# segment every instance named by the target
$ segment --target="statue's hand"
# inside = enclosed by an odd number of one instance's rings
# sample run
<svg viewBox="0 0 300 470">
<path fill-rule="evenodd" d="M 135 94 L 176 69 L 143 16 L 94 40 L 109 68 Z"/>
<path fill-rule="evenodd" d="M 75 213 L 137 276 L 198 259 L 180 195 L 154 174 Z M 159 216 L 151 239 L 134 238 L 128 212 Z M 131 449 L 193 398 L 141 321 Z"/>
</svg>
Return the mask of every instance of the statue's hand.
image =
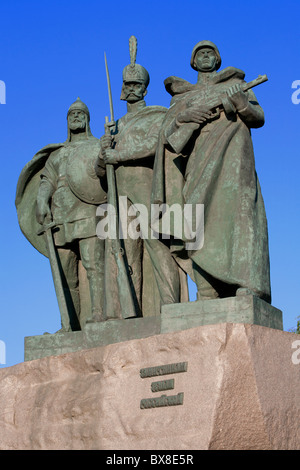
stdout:
<svg viewBox="0 0 300 470">
<path fill-rule="evenodd" d="M 100 138 L 100 142 L 102 151 L 104 151 L 106 149 L 111 148 L 113 140 L 113 137 L 114 136 L 105 134 Z"/>
<path fill-rule="evenodd" d="M 49 205 L 46 202 L 42 201 L 37 204 L 36 213 L 36 217 L 39 224 L 42 225 L 45 223 L 45 219 L 47 218 L 51 219 L 51 213 Z"/>
<path fill-rule="evenodd" d="M 117 150 L 111 149 L 110 148 L 103 151 L 103 159 L 106 165 L 107 164 L 115 164 L 119 162 L 119 154 Z"/>
<path fill-rule="evenodd" d="M 229 88 L 226 93 L 228 97 L 231 102 L 235 107 L 237 111 L 241 110 L 247 107 L 248 103 L 248 99 L 247 94 L 243 92 L 239 83 L 237 83 Z"/>
<path fill-rule="evenodd" d="M 94 167 L 96 174 L 99 178 L 103 177 L 104 176 L 106 172 L 105 167 L 105 162 L 104 162 L 102 154 L 100 154 L 97 159 Z"/>
<path fill-rule="evenodd" d="M 201 124 L 208 120 L 212 115 L 212 114 L 208 107 L 202 106 L 198 107 L 191 107 L 181 112 L 177 115 L 177 121 L 180 123 L 185 123 L 192 122 L 196 123 Z"/>
</svg>

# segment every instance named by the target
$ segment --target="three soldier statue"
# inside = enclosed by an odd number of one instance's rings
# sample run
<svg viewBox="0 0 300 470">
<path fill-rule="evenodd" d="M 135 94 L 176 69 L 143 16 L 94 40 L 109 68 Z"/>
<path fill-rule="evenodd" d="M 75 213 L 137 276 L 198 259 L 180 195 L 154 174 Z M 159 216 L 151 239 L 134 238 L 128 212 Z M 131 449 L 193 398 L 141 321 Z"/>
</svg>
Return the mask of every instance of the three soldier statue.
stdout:
<svg viewBox="0 0 300 470">
<path fill-rule="evenodd" d="M 124 68 L 121 97 L 127 104 L 127 113 L 117 120 L 106 121 L 106 133 L 98 140 L 90 131 L 90 115 L 87 106 L 78 98 L 70 107 L 67 114 L 67 141 L 48 145 L 38 152 L 22 171 L 17 185 L 16 206 L 21 230 L 35 248 L 49 258 L 61 315 L 62 331 L 83 330 L 85 323 L 160 314 L 161 305 L 188 301 L 187 275 L 196 282 L 198 301 L 250 294 L 271 302 L 267 221 L 259 183 L 255 169 L 254 156 L 250 130 L 264 125 L 264 114 L 251 88 L 263 80 L 246 83 L 244 72 L 232 66 L 219 71 L 221 59 L 217 46 L 209 41 L 200 41 L 192 51 L 191 66 L 199 75 L 194 85 L 173 75 L 165 80 L 165 88 L 172 98 L 169 109 L 159 106 L 146 106 L 145 99 L 150 79 L 147 70 L 136 62 L 137 42 L 133 35 L 129 40 L 130 64 Z M 204 243 L 199 247 L 187 248 L 185 235 L 179 236 L 170 226 L 167 233 L 161 217 L 154 235 L 147 230 L 151 225 L 151 216 L 142 218 L 142 208 L 146 208 L 145 214 L 151 214 L 151 207 L 180 207 L 183 215 L 185 205 L 195 206 L 204 204 Z M 125 209 L 130 216 L 122 228 L 130 235 L 122 238 L 118 229 L 117 240 L 98 233 L 97 227 L 103 216 L 99 206 L 109 211 L 110 202 L 118 214 Z M 133 215 L 136 232 L 132 236 Z"/>
</svg>

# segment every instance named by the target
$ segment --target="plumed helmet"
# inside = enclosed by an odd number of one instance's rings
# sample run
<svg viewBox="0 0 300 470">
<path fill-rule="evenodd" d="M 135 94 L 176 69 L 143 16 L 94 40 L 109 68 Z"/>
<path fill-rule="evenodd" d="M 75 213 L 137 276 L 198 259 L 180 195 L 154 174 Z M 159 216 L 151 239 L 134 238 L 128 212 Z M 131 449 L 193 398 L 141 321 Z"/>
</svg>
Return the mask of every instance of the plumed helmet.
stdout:
<svg viewBox="0 0 300 470">
<path fill-rule="evenodd" d="M 133 82 L 144 83 L 146 88 L 149 84 L 150 79 L 148 71 L 142 66 L 136 63 L 137 45 L 137 40 L 135 36 L 131 36 L 129 40 L 130 64 L 126 66 L 123 70 L 123 82 Z"/>
<path fill-rule="evenodd" d="M 87 116 L 89 122 L 90 120 L 90 115 L 88 107 L 81 101 L 79 97 L 78 97 L 76 101 L 73 103 L 71 105 L 68 111 L 67 116 L 68 118 L 69 113 L 74 110 L 78 110 L 83 111 Z"/>
<path fill-rule="evenodd" d="M 219 51 L 216 45 L 212 42 L 207 40 L 205 40 L 198 42 L 194 47 L 192 52 L 191 61 L 191 67 L 195 70 L 197 70 L 195 65 L 194 62 L 195 56 L 198 50 L 204 47 L 209 47 L 213 49 L 216 55 L 217 61 L 216 66 L 216 70 L 218 70 L 220 68 L 221 64 L 221 59 Z"/>
</svg>

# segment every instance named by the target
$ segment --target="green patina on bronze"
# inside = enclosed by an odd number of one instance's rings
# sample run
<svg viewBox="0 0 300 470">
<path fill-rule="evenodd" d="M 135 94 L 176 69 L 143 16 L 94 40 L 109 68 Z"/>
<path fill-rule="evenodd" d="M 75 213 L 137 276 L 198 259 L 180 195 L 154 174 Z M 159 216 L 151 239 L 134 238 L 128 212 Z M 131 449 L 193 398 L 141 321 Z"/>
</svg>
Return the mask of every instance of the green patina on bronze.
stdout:
<svg viewBox="0 0 300 470">
<path fill-rule="evenodd" d="M 90 131 L 90 114 L 87 106 L 79 99 L 68 109 L 68 136 L 66 142 L 48 145 L 39 151 L 23 169 L 17 185 L 16 206 L 21 230 L 35 248 L 49 258 L 61 315 L 62 329 L 56 334 L 27 339 L 27 359 L 168 332 L 211 323 L 240 321 L 259 324 L 274 328 L 282 328 L 281 312 L 268 305 L 271 301 L 267 223 L 260 187 L 255 168 L 251 129 L 264 126 L 264 114 L 251 88 L 267 79 L 263 76 L 247 84 L 244 72 L 231 66 L 220 71 L 221 57 L 217 47 L 210 41 L 200 41 L 192 50 L 191 67 L 198 72 L 197 84 L 172 76 L 165 80 L 165 87 L 172 97 L 170 109 L 160 106 L 146 106 L 145 98 L 150 80 L 148 70 L 136 63 L 137 39 L 133 36 L 129 39 L 130 63 L 124 68 L 121 98 L 127 105 L 127 113 L 115 122 L 111 106 L 111 122 L 105 122 L 105 134 L 97 140 Z M 143 205 L 151 214 L 151 204 L 204 204 L 204 246 L 199 250 L 187 251 L 184 239 L 175 239 L 173 233 L 160 233 L 160 238 L 144 237 L 143 230 L 151 225 L 149 219 L 140 224 L 141 237 L 122 240 L 101 239 L 95 234 L 99 218 L 96 213 L 98 205 L 113 200 L 117 210 L 119 198 L 126 199 L 127 212 L 133 214 Z M 199 302 L 188 303 L 187 273 L 196 281 Z M 124 297 L 132 298 L 132 312 L 126 316 Z"/>
<path fill-rule="evenodd" d="M 160 131 L 159 143 L 156 153 L 152 199 L 153 203 L 204 204 L 204 245 L 202 249 L 186 253 L 180 246 L 176 246 L 178 259 L 188 253 L 189 261 L 187 268 L 197 284 L 199 299 L 209 299 L 219 297 L 227 297 L 249 292 L 271 302 L 267 222 L 260 187 L 255 168 L 253 148 L 250 129 L 261 127 L 264 123 L 264 114 L 252 90 L 243 91 L 245 73 L 231 66 L 217 72 L 221 64 L 220 54 L 216 46 L 209 41 L 202 41 L 193 48 L 191 65 L 198 73 L 197 83 L 193 84 L 173 76 L 165 80 L 166 89 L 172 96 L 171 106 L 166 115 Z"/>
<path fill-rule="evenodd" d="M 96 237 L 97 218 L 96 213 L 97 205 L 106 200 L 105 181 L 101 181 L 94 168 L 100 149 L 100 141 L 92 135 L 89 124 L 90 118 L 88 107 L 78 98 L 70 107 L 67 114 L 68 126 L 68 139 L 62 144 L 48 145 L 38 152 L 22 171 L 17 185 L 16 205 L 21 229 L 33 246 L 50 259 L 58 301 L 61 309 L 62 331 L 80 330 L 88 321 L 103 319 L 104 279 L 104 241 Z M 64 302 L 67 307 L 67 314 L 61 307 Z M 51 237 L 56 250 L 51 249 Z M 57 264 L 58 270 L 54 269 Z M 51 233 L 49 238 L 49 228 Z"/>
<path fill-rule="evenodd" d="M 159 132 L 167 109 L 160 106 L 146 106 L 145 98 L 150 79 L 148 71 L 136 62 L 137 42 L 133 35 L 129 41 L 131 62 L 123 69 L 123 83 L 121 93 L 121 99 L 127 102 L 127 113 L 110 126 L 111 134 L 101 137 L 102 157 L 106 164 L 115 165 L 115 174 L 118 197 L 128 197 L 128 211 L 134 204 L 136 208 L 140 204 L 147 208 L 147 213 L 150 214 L 150 201 L 155 153 L 158 141 Z M 167 244 L 160 240 L 142 236 L 138 239 L 128 238 L 124 240 L 124 249 L 131 274 L 131 278 L 136 306 L 139 315 L 145 316 L 152 315 L 160 315 L 161 305 L 188 300 L 186 275 L 174 260 Z M 106 274 L 108 290 L 116 295 L 109 295 L 110 305 L 109 311 L 114 311 L 120 309 L 114 272 L 115 270 L 113 256 L 107 256 Z M 107 248 L 112 244 L 107 239 Z"/>
<path fill-rule="evenodd" d="M 125 282 L 118 283 L 120 267 L 111 251 L 116 249 L 112 240 L 102 240 L 96 236 L 96 229 L 99 218 L 96 214 L 98 204 L 107 202 L 112 190 L 116 191 L 116 197 L 125 196 L 128 200 L 128 208 L 134 204 L 144 204 L 149 210 L 154 160 L 160 127 L 167 109 L 159 106 L 146 107 L 144 99 L 149 81 L 149 75 L 145 68 L 135 63 L 136 53 L 136 38 L 130 37 L 131 63 L 124 68 L 121 99 L 127 102 L 127 114 L 116 122 L 109 136 L 104 136 L 101 140 L 94 138 L 89 127 L 90 115 L 87 106 L 78 99 L 68 110 L 68 137 L 65 143 L 49 145 L 38 152 L 22 171 L 18 182 L 16 204 L 21 230 L 35 248 L 49 258 L 61 315 L 62 331 L 73 331 L 83 329 L 87 323 L 122 318 L 124 307 L 124 295 L 131 294 L 135 304 L 134 313 L 123 318 L 138 316 L 158 316 L 162 305 L 188 299 L 186 275 L 174 260 L 167 245 L 156 239 L 128 239 L 123 241 L 125 267 L 131 291 L 126 290 Z M 111 182 L 113 164 L 116 184 Z M 121 251 L 117 256 L 123 257 Z"/>
</svg>

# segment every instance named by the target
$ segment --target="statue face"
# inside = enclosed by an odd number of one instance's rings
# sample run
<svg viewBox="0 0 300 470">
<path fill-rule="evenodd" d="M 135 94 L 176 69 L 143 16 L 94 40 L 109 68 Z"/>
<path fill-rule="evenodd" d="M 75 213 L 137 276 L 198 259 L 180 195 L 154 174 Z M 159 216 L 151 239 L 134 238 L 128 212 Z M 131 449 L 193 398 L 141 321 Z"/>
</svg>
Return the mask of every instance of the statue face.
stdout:
<svg viewBox="0 0 300 470">
<path fill-rule="evenodd" d="M 213 49 L 209 47 L 204 47 L 200 49 L 196 53 L 194 61 L 197 70 L 203 72 L 207 72 L 215 70 L 217 61 L 217 58 L 215 53 Z"/>
<path fill-rule="evenodd" d="M 131 82 L 124 82 L 123 85 L 124 100 L 128 102 L 129 103 L 133 103 L 139 101 L 143 99 L 146 93 L 146 89 L 144 84 L 143 83 Z"/>
<path fill-rule="evenodd" d="M 85 114 L 83 111 L 77 110 L 73 110 L 69 113 L 68 118 L 68 123 L 70 130 L 75 131 L 81 131 L 85 130 L 86 122 Z"/>
</svg>

